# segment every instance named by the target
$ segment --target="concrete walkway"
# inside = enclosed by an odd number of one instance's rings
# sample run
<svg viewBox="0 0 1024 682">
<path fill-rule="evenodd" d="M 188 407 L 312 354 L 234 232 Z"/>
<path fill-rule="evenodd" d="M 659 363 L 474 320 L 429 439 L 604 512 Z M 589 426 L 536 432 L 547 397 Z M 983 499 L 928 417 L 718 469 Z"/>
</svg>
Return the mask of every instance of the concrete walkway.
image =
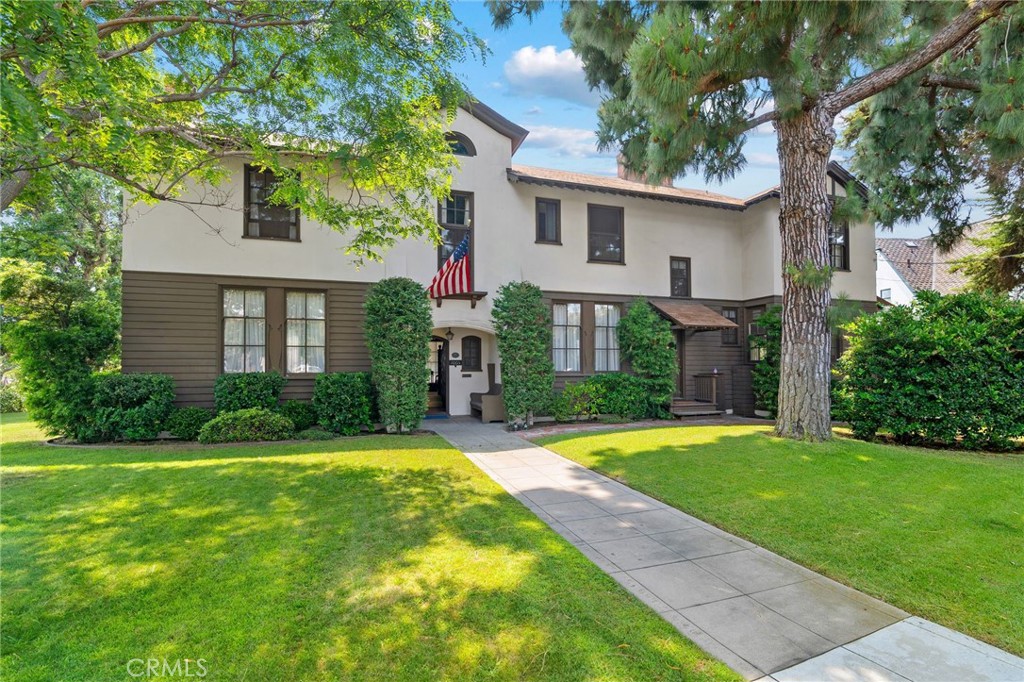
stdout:
<svg viewBox="0 0 1024 682">
<path fill-rule="evenodd" d="M 916 682 L 1024 681 L 1024 660 L 961 634 L 919 618 L 835 582 L 505 431 L 501 425 L 486 425 L 474 420 L 433 420 L 429 425 L 602 569 L 677 628 L 682 634 L 747 678 L 767 682 L 825 681 Z"/>
</svg>

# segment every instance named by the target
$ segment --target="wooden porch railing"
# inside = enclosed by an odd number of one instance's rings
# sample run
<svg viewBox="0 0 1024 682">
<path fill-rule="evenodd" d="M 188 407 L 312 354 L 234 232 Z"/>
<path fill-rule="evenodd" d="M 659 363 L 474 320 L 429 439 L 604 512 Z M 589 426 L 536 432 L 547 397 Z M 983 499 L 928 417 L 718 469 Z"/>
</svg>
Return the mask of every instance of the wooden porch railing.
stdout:
<svg viewBox="0 0 1024 682">
<path fill-rule="evenodd" d="M 718 379 L 720 375 L 716 374 L 699 374 L 694 375 L 695 383 L 695 400 L 699 402 L 706 402 L 714 405 L 718 405 Z"/>
</svg>

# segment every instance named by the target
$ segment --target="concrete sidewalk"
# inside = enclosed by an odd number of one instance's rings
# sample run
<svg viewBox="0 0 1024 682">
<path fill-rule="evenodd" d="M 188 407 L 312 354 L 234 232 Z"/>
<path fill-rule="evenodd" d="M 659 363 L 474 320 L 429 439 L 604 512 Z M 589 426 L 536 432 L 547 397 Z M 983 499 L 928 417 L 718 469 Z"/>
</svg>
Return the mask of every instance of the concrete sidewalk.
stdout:
<svg viewBox="0 0 1024 682">
<path fill-rule="evenodd" d="M 864 681 L 965 682 L 980 680 L 1024 682 L 1024 660 L 961 634 L 919 618 L 835 582 L 505 431 L 502 426 L 458 419 L 432 421 L 429 425 L 590 559 L 699 646 L 751 680 L 785 682 L 833 680 L 845 682 Z"/>
</svg>

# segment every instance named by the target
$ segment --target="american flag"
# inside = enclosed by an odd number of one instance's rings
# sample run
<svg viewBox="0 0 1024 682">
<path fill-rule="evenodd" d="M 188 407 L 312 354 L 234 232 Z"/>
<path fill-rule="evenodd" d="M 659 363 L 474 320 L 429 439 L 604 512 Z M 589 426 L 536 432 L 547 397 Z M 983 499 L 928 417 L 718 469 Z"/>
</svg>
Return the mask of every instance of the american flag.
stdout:
<svg viewBox="0 0 1024 682">
<path fill-rule="evenodd" d="M 441 298 L 455 294 L 472 292 L 470 277 L 469 235 L 466 235 L 433 278 L 428 288 L 428 292 L 431 298 Z"/>
</svg>

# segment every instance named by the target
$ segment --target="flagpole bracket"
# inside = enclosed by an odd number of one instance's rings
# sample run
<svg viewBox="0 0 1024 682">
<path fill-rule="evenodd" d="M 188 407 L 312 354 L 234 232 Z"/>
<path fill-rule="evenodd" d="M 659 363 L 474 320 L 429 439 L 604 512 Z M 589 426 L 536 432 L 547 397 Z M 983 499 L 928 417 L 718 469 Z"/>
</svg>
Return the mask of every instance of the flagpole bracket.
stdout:
<svg viewBox="0 0 1024 682">
<path fill-rule="evenodd" d="M 469 300 L 472 309 L 475 309 L 477 302 L 486 296 L 488 292 L 484 291 L 475 291 L 451 295 L 435 298 L 437 308 L 441 308 L 443 300 L 447 299 L 462 300 Z"/>
</svg>

